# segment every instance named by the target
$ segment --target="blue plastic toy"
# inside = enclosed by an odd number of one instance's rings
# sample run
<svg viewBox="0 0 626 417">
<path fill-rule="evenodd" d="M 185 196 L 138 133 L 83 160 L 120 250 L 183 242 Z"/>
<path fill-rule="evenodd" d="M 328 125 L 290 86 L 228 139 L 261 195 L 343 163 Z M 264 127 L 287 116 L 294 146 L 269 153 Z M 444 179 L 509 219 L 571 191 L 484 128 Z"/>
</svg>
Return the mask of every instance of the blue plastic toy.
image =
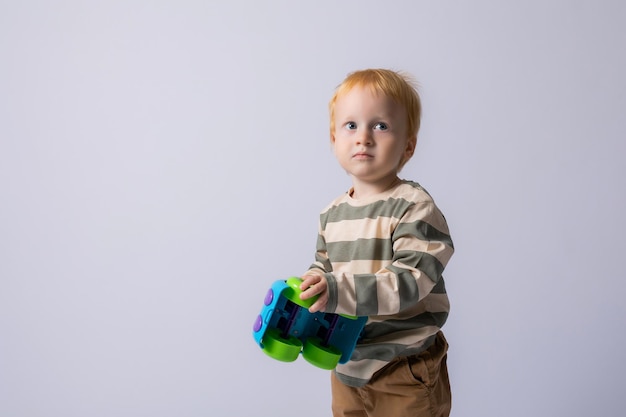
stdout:
<svg viewBox="0 0 626 417">
<path fill-rule="evenodd" d="M 285 280 L 275 281 L 264 299 L 264 305 L 253 326 L 253 337 L 265 353 L 276 360 L 287 362 L 295 361 L 300 353 L 310 363 L 322 369 L 334 369 L 338 363 L 344 363 L 349 360 L 368 318 L 320 312 L 310 313 L 307 309 L 315 302 L 316 298 L 300 300 L 302 280 L 296 276 Z"/>
</svg>

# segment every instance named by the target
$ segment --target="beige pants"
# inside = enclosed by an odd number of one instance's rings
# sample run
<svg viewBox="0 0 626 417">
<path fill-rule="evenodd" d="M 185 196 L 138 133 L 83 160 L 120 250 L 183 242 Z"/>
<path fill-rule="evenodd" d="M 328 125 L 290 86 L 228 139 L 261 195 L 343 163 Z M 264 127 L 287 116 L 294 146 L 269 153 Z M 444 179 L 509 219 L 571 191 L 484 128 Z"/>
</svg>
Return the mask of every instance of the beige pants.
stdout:
<svg viewBox="0 0 626 417">
<path fill-rule="evenodd" d="M 412 356 L 397 358 L 376 373 L 370 381 L 365 386 L 358 388 L 348 386 L 342 383 L 331 372 L 332 404 L 333 417 L 388 417 L 427 416 L 432 417 L 449 416 L 451 405 L 451 393 L 446 362 L 448 345 L 442 332 L 439 332 L 432 346 L 420 354 Z"/>
</svg>

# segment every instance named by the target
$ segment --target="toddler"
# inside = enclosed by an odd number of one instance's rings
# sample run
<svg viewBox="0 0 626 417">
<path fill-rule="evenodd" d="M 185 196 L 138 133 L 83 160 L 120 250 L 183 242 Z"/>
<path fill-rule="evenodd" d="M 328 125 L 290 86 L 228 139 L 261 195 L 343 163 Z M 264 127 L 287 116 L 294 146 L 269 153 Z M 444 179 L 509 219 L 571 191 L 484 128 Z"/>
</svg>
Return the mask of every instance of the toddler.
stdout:
<svg viewBox="0 0 626 417">
<path fill-rule="evenodd" d="M 449 303 L 442 273 L 454 250 L 446 220 L 426 190 L 419 183 L 399 178 L 398 173 L 414 153 L 421 119 L 421 102 L 415 87 L 404 74 L 384 69 L 367 69 L 349 74 L 336 90 L 330 102 L 330 137 L 335 156 L 352 181 L 350 190 L 333 201 L 321 212 L 314 265 L 303 275 L 301 299 L 320 296 L 309 310 L 369 317 L 362 336 L 349 362 L 339 365 L 331 374 L 333 416 L 397 417 L 402 416 L 449 416 L 451 397 L 446 362 L 448 345 L 441 331 L 449 313 Z"/>
</svg>

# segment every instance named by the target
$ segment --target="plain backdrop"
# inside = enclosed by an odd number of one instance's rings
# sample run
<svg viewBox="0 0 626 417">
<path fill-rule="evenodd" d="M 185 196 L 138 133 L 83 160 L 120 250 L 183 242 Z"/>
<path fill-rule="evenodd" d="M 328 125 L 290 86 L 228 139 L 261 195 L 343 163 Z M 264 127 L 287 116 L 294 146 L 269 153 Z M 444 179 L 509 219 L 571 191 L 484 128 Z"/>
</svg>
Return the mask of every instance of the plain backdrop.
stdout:
<svg viewBox="0 0 626 417">
<path fill-rule="evenodd" d="M 339 169 L 329 145 L 327 103 L 336 85 L 352 70 L 378 66 L 406 71 L 418 79 L 425 112 L 416 155 L 401 175 L 420 182 L 431 192 L 448 219 L 457 250 L 445 273 L 453 309 L 446 327 L 455 417 L 622 415 L 624 411 L 625 333 L 624 271 L 626 116 L 626 4 L 620 0 L 452 1 L 199 1 L 0 1 L 0 416 L 10 417 L 330 416 L 329 374 L 301 360 L 287 364 L 266 357 L 252 339 L 252 325 L 271 282 L 304 272 L 313 259 L 319 210 L 350 186 L 348 176 Z"/>
</svg>

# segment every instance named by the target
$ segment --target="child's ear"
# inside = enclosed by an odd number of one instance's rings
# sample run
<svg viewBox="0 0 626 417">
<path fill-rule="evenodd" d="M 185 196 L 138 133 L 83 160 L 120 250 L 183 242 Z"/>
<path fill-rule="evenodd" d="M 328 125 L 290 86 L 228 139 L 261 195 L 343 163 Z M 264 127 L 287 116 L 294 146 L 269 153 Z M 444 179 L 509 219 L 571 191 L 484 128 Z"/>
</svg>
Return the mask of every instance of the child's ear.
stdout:
<svg viewBox="0 0 626 417">
<path fill-rule="evenodd" d="M 405 160 L 406 160 L 410 159 L 413 155 L 415 151 L 416 145 L 416 138 L 412 138 L 410 136 L 407 140 L 407 142 L 404 154 L 405 156 Z"/>
</svg>

